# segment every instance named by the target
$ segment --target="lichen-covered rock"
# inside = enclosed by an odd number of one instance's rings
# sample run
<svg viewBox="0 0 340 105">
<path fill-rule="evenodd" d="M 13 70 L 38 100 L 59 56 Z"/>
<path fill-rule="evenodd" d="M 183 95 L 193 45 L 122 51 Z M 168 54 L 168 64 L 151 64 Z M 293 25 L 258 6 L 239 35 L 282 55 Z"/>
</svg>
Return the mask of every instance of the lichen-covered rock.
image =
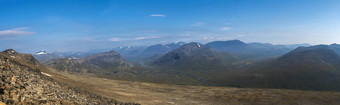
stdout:
<svg viewBox="0 0 340 105">
<path fill-rule="evenodd" d="M 90 93 L 80 89 L 71 87 L 65 84 L 60 83 L 54 80 L 47 76 L 42 74 L 38 68 L 33 67 L 38 65 L 27 62 L 20 59 L 12 58 L 8 55 L 19 54 L 14 51 L 8 50 L 0 54 L 0 105 L 4 105 L 8 104 L 9 105 L 13 104 L 20 105 L 22 104 L 27 105 L 45 105 L 68 104 L 88 104 L 93 105 L 93 104 L 116 105 L 137 105 L 134 103 L 121 103 L 113 99 L 107 98 Z"/>
</svg>

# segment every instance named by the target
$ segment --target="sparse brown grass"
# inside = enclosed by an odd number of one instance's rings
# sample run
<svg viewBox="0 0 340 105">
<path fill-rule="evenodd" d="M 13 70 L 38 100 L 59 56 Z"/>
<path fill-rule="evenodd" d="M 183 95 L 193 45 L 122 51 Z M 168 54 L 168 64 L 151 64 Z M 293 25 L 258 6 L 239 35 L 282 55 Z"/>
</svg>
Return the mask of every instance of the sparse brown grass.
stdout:
<svg viewBox="0 0 340 105">
<path fill-rule="evenodd" d="M 146 105 L 160 105 L 158 104 L 167 105 L 336 105 L 340 104 L 340 92 L 322 91 L 301 91 L 295 90 L 273 89 L 240 88 L 218 87 L 192 86 L 149 83 L 113 80 L 103 78 L 99 78 L 92 76 L 83 76 L 59 72 L 52 70 L 43 71 L 52 75 L 52 79 L 53 78 L 64 83 L 87 90 L 92 93 L 116 99 L 120 101 L 127 102 L 135 102 L 140 103 Z"/>
</svg>

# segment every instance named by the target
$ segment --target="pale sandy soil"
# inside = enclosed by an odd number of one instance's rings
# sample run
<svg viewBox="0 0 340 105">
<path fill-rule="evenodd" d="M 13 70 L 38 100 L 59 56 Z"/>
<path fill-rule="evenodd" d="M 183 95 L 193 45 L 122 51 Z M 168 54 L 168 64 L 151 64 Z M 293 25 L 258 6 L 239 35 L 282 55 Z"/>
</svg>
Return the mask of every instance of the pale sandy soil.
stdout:
<svg viewBox="0 0 340 105">
<path fill-rule="evenodd" d="M 116 80 L 112 80 L 103 78 L 99 78 L 91 76 L 83 76 L 65 73 L 57 72 L 53 70 L 48 71 L 42 71 L 48 74 L 53 78 L 64 83 L 66 83 L 76 87 L 82 88 L 93 93 L 116 99 L 116 100 L 126 102 L 133 102 L 140 103 L 144 105 L 265 105 L 333 105 L 340 105 L 340 92 L 301 91 L 295 90 L 271 89 L 258 89 L 240 88 L 218 87 L 190 86 L 179 85 L 159 84 L 139 82 L 135 82 Z"/>
</svg>

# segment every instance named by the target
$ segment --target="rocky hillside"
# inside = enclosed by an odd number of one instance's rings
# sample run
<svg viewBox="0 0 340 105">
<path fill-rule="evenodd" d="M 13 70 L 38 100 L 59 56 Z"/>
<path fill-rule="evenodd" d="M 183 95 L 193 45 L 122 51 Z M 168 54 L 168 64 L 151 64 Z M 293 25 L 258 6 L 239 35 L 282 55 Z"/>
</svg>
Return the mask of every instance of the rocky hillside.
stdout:
<svg viewBox="0 0 340 105">
<path fill-rule="evenodd" d="M 30 54 L 22 54 L 17 52 L 12 49 L 6 49 L 8 50 L 3 50 L 5 51 L 1 52 L 7 55 L 11 58 L 17 59 L 28 63 L 34 65 L 39 66 L 37 65 L 41 66 L 37 60 Z"/>
<path fill-rule="evenodd" d="M 124 104 L 117 101 L 116 100 L 107 98 L 92 94 L 77 88 L 73 88 L 67 85 L 57 82 L 50 78 L 50 76 L 54 76 L 43 72 L 40 72 L 44 68 L 36 65 L 36 62 L 30 62 L 36 60 L 30 58 L 29 55 L 23 54 L 18 53 L 10 49 L 11 50 L 6 50 L 2 53 L 0 53 L 0 88 L 0 100 L 1 104 L 35 104 L 39 105 L 44 104 L 48 105 L 53 104 Z M 126 105 L 133 105 L 132 103 L 130 104 L 125 104 Z M 21 58 L 25 56 L 27 58 Z"/>
</svg>

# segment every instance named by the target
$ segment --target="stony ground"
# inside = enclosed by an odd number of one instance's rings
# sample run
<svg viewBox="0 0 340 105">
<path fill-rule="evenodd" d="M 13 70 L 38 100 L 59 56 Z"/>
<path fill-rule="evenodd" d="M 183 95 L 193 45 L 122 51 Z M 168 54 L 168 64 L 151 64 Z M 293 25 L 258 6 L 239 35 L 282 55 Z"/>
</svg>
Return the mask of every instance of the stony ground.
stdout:
<svg viewBox="0 0 340 105">
<path fill-rule="evenodd" d="M 134 105 L 134 103 L 121 103 L 115 100 L 110 98 L 106 98 L 101 96 L 89 93 L 83 90 L 78 88 L 74 88 L 62 83 L 56 81 L 52 79 L 50 74 L 42 72 L 37 68 L 33 68 L 34 65 L 29 65 L 23 62 L 13 59 L 16 57 L 7 56 L 3 54 L 0 54 L 0 105 L 7 104 L 14 104 L 19 105 L 23 104 L 28 105 L 34 104 L 39 105 L 47 104 L 45 105 L 58 104 L 82 104 L 80 105 L 89 104 L 95 104 L 114 105 L 118 104 L 125 105 Z"/>
</svg>

